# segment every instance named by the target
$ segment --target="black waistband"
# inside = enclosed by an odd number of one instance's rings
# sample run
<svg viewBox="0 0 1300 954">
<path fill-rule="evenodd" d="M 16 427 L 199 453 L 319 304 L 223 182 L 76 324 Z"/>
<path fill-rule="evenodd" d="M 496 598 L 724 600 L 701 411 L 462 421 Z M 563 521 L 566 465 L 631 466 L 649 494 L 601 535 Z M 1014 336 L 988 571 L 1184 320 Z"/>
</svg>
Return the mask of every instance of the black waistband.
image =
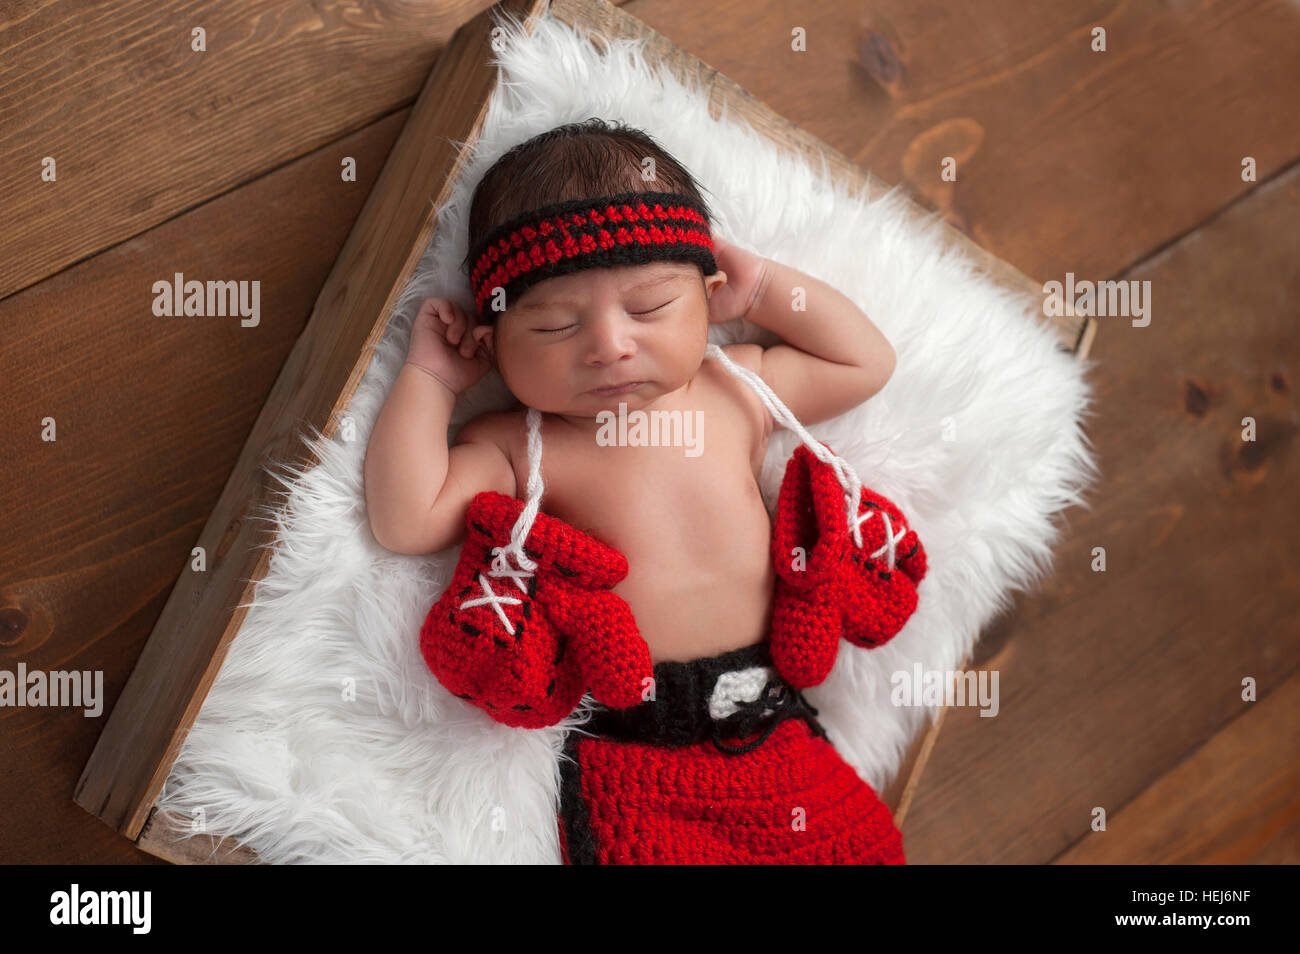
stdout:
<svg viewBox="0 0 1300 954">
<path fill-rule="evenodd" d="M 742 754 L 760 746 L 782 720 L 793 717 L 804 718 L 817 735 L 827 736 L 817 719 L 817 710 L 773 670 L 756 701 L 734 700 L 735 712 L 719 721 L 710 714 L 709 707 L 719 677 L 725 673 L 761 666 L 772 667 L 769 644 L 765 641 L 715 656 L 687 661 L 664 661 L 653 665 L 654 698 L 628 709 L 614 710 L 598 704 L 590 721 L 579 728 L 600 737 L 674 747 L 712 741 L 719 750 L 729 754 Z M 749 743 L 732 744 L 723 740 L 744 738 L 756 732 L 761 734 Z"/>
</svg>

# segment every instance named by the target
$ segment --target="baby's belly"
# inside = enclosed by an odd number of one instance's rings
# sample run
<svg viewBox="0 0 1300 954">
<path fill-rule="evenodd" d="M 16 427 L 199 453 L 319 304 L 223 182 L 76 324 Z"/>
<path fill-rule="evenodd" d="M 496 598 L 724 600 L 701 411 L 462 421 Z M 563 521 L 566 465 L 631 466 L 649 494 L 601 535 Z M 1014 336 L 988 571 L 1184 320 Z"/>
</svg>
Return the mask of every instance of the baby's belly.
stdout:
<svg viewBox="0 0 1300 954">
<path fill-rule="evenodd" d="M 730 546 L 715 543 L 712 547 L 661 549 L 638 547 L 625 552 L 629 562 L 629 576 L 613 589 L 627 602 L 650 649 L 652 661 L 684 661 L 716 655 L 763 641 L 768 635 L 775 575 L 770 561 L 770 525 L 764 511 L 761 528 L 749 520 L 743 533 L 733 526 Z M 706 534 L 694 539 L 710 539 Z"/>
</svg>

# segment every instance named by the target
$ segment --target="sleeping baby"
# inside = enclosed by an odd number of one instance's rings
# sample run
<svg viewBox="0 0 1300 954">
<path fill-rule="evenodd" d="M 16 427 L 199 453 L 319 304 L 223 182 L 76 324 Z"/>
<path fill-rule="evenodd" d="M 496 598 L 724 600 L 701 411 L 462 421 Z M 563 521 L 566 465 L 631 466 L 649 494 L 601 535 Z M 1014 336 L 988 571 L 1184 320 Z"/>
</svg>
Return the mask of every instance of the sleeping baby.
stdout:
<svg viewBox="0 0 1300 954">
<path fill-rule="evenodd" d="M 435 677 L 452 693 L 506 725 L 535 729 L 560 723 L 591 693 L 592 718 L 567 729 L 560 767 L 559 844 L 565 863 L 903 862 L 902 839 L 886 806 L 835 751 L 801 690 L 825 679 L 843 638 L 868 649 L 893 637 L 913 611 L 926 554 L 894 504 L 862 486 L 846 463 L 802 429 L 866 402 L 888 381 L 896 362 L 891 344 L 851 300 L 807 274 L 732 245 L 711 229 L 709 210 L 692 175 L 643 131 L 595 119 L 558 127 L 514 147 L 487 170 L 472 196 L 466 262 L 475 306 L 468 312 L 447 298 L 427 298 L 413 323 L 407 357 L 371 433 L 363 474 L 370 527 L 378 543 L 397 553 L 426 555 L 461 543 L 460 564 L 421 628 L 421 649 Z M 450 448 L 443 439 L 457 396 L 495 368 L 518 405 L 467 422 Z M 757 484 L 769 436 L 779 424 L 806 437 L 788 464 L 773 521 Z M 742 317 L 777 334 L 778 346 L 710 344 L 708 326 Z"/>
</svg>

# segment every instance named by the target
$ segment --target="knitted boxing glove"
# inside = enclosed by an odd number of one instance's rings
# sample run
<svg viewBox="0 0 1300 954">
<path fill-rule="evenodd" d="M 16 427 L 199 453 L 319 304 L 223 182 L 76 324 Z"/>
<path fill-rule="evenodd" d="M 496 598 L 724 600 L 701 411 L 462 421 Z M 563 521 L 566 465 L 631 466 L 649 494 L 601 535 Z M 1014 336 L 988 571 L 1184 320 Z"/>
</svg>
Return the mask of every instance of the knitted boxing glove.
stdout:
<svg viewBox="0 0 1300 954">
<path fill-rule="evenodd" d="M 628 575 L 627 559 L 615 549 L 551 516 L 537 512 L 523 548 L 527 560 L 513 559 L 507 547 L 525 502 L 488 490 L 475 496 L 466 513 L 467 534 L 453 579 L 431 609 L 421 630 L 421 651 L 432 672 L 448 690 L 484 709 L 496 720 L 515 727 L 538 728 L 556 724 L 574 710 L 587 690 L 609 708 L 625 708 L 642 702 L 642 680 L 652 677 L 650 652 L 625 601 L 610 589 Z"/>
<path fill-rule="evenodd" d="M 917 534 L 909 528 L 902 514 L 893 502 L 863 487 L 857 515 L 864 545 L 850 547 L 851 579 L 845 593 L 844 616 L 844 637 L 859 647 L 871 648 L 881 645 L 897 634 L 917 608 L 917 586 L 927 573 L 927 556 Z"/>
<path fill-rule="evenodd" d="M 850 550 L 845 495 L 831 468 L 819 461 L 806 445 L 799 444 L 786 466 L 772 528 L 771 553 L 776 577 L 769 644 L 774 666 L 786 681 L 797 690 L 818 684 L 826 678 L 834 664 L 842 631 L 843 592 L 847 579 L 844 567 Z"/>
<path fill-rule="evenodd" d="M 857 543 L 847 522 L 845 492 L 834 470 L 803 443 L 796 448 L 786 468 L 773 524 L 772 553 L 776 575 L 770 643 L 774 666 L 797 689 L 820 684 L 833 668 L 841 636 L 864 649 L 884 644 L 898 632 L 917 607 L 916 585 L 926 573 L 926 556 L 917 534 L 908 529 L 896 505 L 873 491 L 861 487 L 857 517 L 863 544 Z"/>
</svg>

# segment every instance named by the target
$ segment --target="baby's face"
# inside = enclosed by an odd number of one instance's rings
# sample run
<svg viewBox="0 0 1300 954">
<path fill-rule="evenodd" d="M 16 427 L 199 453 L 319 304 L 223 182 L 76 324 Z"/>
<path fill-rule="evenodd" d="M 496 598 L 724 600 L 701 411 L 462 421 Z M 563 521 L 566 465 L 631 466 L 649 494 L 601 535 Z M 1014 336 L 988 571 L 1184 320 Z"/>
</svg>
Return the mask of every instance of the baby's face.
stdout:
<svg viewBox="0 0 1300 954">
<path fill-rule="evenodd" d="M 709 297 L 727 280 L 722 271 L 703 279 L 695 264 L 661 262 L 641 265 L 589 269 L 548 279 L 530 288 L 490 326 L 476 327 L 474 335 L 486 344 L 509 391 L 525 405 L 545 412 L 593 419 L 600 410 L 616 410 L 621 401 L 631 410 L 645 406 L 685 385 L 701 366 L 707 345 Z M 645 382 L 635 389 L 614 395 L 593 393 L 593 389 L 632 381 Z"/>
</svg>

